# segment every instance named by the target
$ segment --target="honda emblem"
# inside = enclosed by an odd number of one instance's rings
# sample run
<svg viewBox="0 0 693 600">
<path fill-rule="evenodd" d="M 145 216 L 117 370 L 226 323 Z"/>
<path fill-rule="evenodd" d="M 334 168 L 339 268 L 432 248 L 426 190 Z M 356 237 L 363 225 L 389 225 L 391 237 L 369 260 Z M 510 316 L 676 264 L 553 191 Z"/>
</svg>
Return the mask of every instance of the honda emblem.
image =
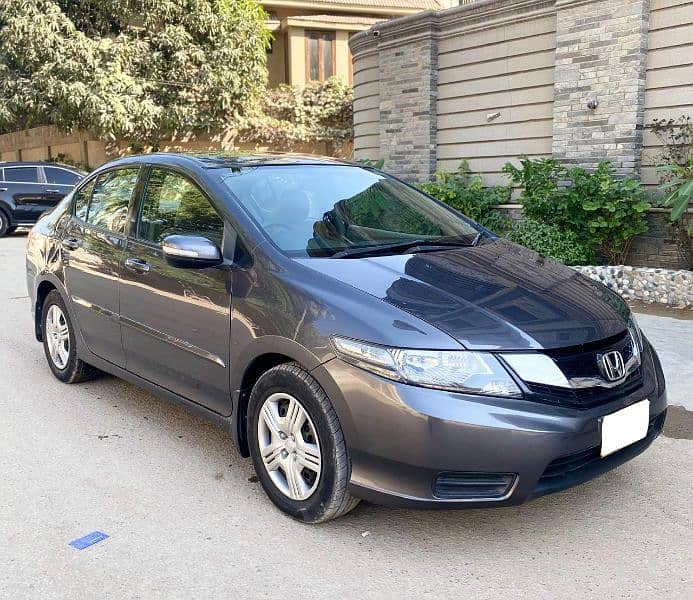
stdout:
<svg viewBox="0 0 693 600">
<path fill-rule="evenodd" d="M 625 366 L 623 358 L 619 351 L 612 351 L 599 356 L 599 363 L 600 369 L 607 380 L 612 382 L 621 379 L 625 376 Z"/>
</svg>

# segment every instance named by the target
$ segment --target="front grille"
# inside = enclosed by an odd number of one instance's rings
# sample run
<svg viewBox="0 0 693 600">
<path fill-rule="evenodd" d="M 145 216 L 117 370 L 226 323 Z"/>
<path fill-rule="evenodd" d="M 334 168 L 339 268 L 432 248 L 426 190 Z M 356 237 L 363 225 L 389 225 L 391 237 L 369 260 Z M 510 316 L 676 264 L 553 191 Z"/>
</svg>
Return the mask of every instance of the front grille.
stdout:
<svg viewBox="0 0 693 600">
<path fill-rule="evenodd" d="M 462 500 L 481 499 L 498 499 L 504 497 L 511 488 L 516 476 L 515 474 L 503 473 L 448 472 L 444 472 L 439 474 L 434 483 L 433 490 L 434 496 L 441 499 L 458 499 Z"/>
<path fill-rule="evenodd" d="M 566 407 L 587 409 L 604 404 L 637 391 L 643 385 L 642 366 L 634 370 L 620 385 L 610 388 L 597 386 L 581 388 L 569 388 L 526 382 L 527 387 L 532 394 L 532 400 Z M 576 348 L 547 350 L 546 354 L 551 357 L 568 379 L 581 378 L 602 377 L 598 364 L 599 355 L 615 350 L 619 351 L 626 363 L 632 357 L 633 351 L 632 341 L 628 331 L 624 333 L 595 343 Z"/>
<path fill-rule="evenodd" d="M 578 347 L 551 350 L 545 351 L 557 364 L 567 378 L 594 377 L 602 377 L 597 360 L 599 355 L 618 350 L 626 364 L 633 354 L 633 342 L 628 330 L 621 334 L 593 343 Z"/>
<path fill-rule="evenodd" d="M 526 382 L 527 387 L 533 394 L 537 394 L 537 398 L 531 399 L 572 408 L 587 409 L 607 403 L 611 401 L 628 395 L 636 391 L 641 387 L 643 382 L 641 370 L 640 368 L 635 371 L 621 384 L 612 388 L 595 387 L 587 388 L 564 388 Z"/>
<path fill-rule="evenodd" d="M 580 452 L 557 458 L 548 465 L 541 477 L 532 495 L 534 497 L 561 490 L 587 480 L 611 469 L 634 457 L 648 447 L 662 430 L 666 416 L 666 410 L 650 421 L 646 437 L 612 454 L 602 458 L 600 454 L 600 445 Z"/>
</svg>

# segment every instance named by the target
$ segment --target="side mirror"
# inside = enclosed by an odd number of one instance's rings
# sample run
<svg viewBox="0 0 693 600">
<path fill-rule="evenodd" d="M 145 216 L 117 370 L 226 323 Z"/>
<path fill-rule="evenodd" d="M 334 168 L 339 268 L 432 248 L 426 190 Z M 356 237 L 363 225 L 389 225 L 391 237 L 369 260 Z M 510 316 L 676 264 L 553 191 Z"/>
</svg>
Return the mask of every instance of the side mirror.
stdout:
<svg viewBox="0 0 693 600">
<path fill-rule="evenodd" d="M 162 241 L 162 248 L 164 256 L 167 262 L 173 266 L 181 268 L 204 268 L 218 265 L 223 262 L 223 257 L 220 249 L 215 243 L 204 237 L 192 235 L 169 235 Z"/>
</svg>

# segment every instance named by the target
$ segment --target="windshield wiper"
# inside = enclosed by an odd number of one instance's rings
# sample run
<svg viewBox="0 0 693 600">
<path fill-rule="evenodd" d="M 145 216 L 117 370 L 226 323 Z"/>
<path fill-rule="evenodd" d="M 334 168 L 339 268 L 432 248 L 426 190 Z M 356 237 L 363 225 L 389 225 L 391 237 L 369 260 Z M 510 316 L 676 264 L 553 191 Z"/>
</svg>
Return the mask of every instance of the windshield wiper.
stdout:
<svg viewBox="0 0 693 600">
<path fill-rule="evenodd" d="M 348 248 L 337 252 L 331 255 L 330 258 L 344 258 L 349 257 L 377 255 L 391 253 L 402 253 L 406 251 L 414 251 L 418 252 L 431 251 L 453 247 L 470 247 L 476 245 L 479 237 L 478 234 L 471 243 L 462 241 L 458 239 L 439 239 L 435 240 L 427 239 L 420 239 L 381 245 L 377 245 Z"/>
</svg>

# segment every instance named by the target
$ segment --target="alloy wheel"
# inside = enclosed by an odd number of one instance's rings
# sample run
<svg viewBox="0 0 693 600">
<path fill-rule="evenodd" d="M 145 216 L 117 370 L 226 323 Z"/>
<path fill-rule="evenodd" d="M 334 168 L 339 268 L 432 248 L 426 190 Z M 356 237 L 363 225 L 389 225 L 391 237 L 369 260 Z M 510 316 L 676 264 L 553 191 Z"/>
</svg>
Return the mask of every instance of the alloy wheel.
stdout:
<svg viewBox="0 0 693 600">
<path fill-rule="evenodd" d="M 55 366 L 61 370 L 65 369 L 68 363 L 70 354 L 70 339 L 68 323 L 63 312 L 59 306 L 52 304 L 48 309 L 45 324 L 45 333 L 50 357 Z"/>
<path fill-rule="evenodd" d="M 319 482 L 322 463 L 320 445 L 315 426 L 302 404 L 294 397 L 286 393 L 274 393 L 267 397 L 261 408 L 258 421 L 258 444 L 264 467 L 276 487 L 286 496 L 294 500 L 307 500 L 315 491 Z"/>
</svg>

